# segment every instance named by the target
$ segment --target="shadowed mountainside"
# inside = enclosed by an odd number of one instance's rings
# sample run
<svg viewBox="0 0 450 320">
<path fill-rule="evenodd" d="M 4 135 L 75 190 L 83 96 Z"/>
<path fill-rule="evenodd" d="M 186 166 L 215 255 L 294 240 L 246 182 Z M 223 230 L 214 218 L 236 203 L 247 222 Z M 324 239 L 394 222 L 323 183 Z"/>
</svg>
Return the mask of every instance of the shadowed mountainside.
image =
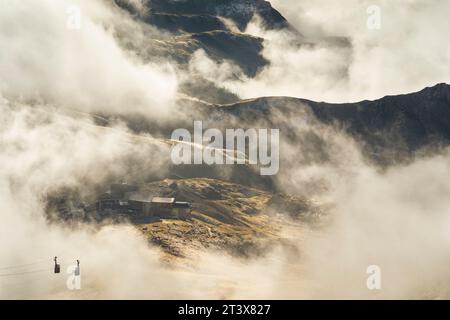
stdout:
<svg viewBox="0 0 450 320">
<path fill-rule="evenodd" d="M 118 6 L 134 16 L 136 20 L 159 29 L 163 33 L 156 38 L 146 40 L 152 45 L 140 55 L 145 56 L 155 56 L 168 57 L 180 64 L 181 68 L 185 68 L 193 53 L 199 50 L 204 50 L 208 57 L 217 62 L 230 61 L 240 67 L 247 76 L 253 77 L 265 66 L 269 63 L 262 55 L 263 45 L 263 39 L 243 33 L 247 25 L 255 15 L 259 16 L 264 27 L 270 29 L 285 29 L 294 31 L 283 16 L 266 1 L 260 0 L 218 0 L 214 1 L 206 0 L 153 0 L 143 1 L 143 7 L 139 11 L 127 1 L 119 0 L 113 0 Z M 179 86 L 183 92 L 193 96 L 199 96 L 207 101 L 216 101 L 220 103 L 225 103 L 238 101 L 238 97 L 198 77 L 187 79 Z"/>
<path fill-rule="evenodd" d="M 184 218 L 172 218 L 121 213 L 111 213 L 107 216 L 101 216 L 90 210 L 83 210 L 89 205 L 77 189 L 66 189 L 47 195 L 47 209 L 49 221 L 64 221 L 68 224 L 84 222 L 111 223 L 133 223 L 147 237 L 148 241 L 160 247 L 165 254 L 165 258 L 170 261 L 174 258 L 191 258 L 194 251 L 205 249 L 224 250 L 236 256 L 249 256 L 261 254 L 269 247 L 279 245 L 289 245 L 288 240 L 283 238 L 280 232 L 283 224 L 288 223 L 299 227 L 317 223 L 320 217 L 325 214 L 325 210 L 316 203 L 305 198 L 273 193 L 223 180 L 199 178 L 192 179 L 166 179 L 138 184 L 140 198 L 149 199 L 155 196 L 172 197 L 179 201 L 191 202 L 192 208 L 190 215 Z"/>
<path fill-rule="evenodd" d="M 337 104 L 287 97 L 263 97 L 241 101 L 237 96 L 207 81 L 197 74 L 189 74 L 189 78 L 180 83 L 181 96 L 171 118 L 164 122 L 138 115 L 117 116 L 136 134 L 133 139 L 148 133 L 161 143 L 170 145 L 175 142 L 168 140 L 173 130 L 180 128 L 192 129 L 193 120 L 202 120 L 206 128 L 217 128 L 223 130 L 229 128 L 280 128 L 280 171 L 278 176 L 261 176 L 258 167 L 248 164 L 232 166 L 210 165 L 174 165 L 168 162 L 167 169 L 136 182 L 147 195 L 170 197 L 193 204 L 190 219 L 160 219 L 128 216 L 110 217 L 131 221 L 147 237 L 148 241 L 162 248 L 167 260 L 191 258 L 193 252 L 207 248 L 226 251 L 239 256 L 252 256 L 278 245 L 289 245 L 289 241 L 281 235 L 282 226 L 294 224 L 297 231 L 307 225 L 311 226 L 327 217 L 326 204 L 316 204 L 311 189 L 323 188 L 320 180 L 310 188 L 305 182 L 300 190 L 292 188 L 287 178 L 292 168 L 332 163 L 336 146 L 320 130 L 327 128 L 342 130 L 359 143 L 367 159 L 382 166 L 410 160 L 422 151 L 428 154 L 450 144 L 450 85 L 439 84 L 414 93 L 384 97 L 379 100 Z M 253 77 L 269 62 L 261 55 L 265 40 L 242 33 L 254 14 L 259 14 L 266 28 L 290 28 L 285 19 L 264 0 L 224 0 L 144 1 L 144 10 L 137 11 L 121 0 L 115 1 L 142 23 L 157 27 L 162 32 L 146 39 L 144 48 L 134 48 L 142 56 L 170 57 L 181 68 L 187 68 L 194 53 L 201 49 L 216 62 L 230 61 L 240 67 L 249 77 Z M 81 201 L 76 189 L 73 198 L 55 195 L 57 204 L 62 199 L 63 207 Z M 94 119 L 100 127 L 107 127 L 115 121 L 114 117 L 106 114 Z M 230 27 L 230 20 L 239 28 Z M 163 157 L 170 158 L 167 149 Z M 132 45 L 122 38 L 125 46 Z M 110 177 L 116 180 L 124 177 Z M 69 210 L 77 213 L 83 210 Z"/>
<path fill-rule="evenodd" d="M 232 115 L 242 121 L 255 121 L 262 118 L 268 119 L 267 125 L 283 130 L 282 124 L 274 117 L 270 116 L 274 110 L 289 118 L 302 117 L 305 122 L 310 116 L 325 124 L 338 126 L 362 143 L 370 158 L 385 165 L 410 156 L 425 147 L 436 147 L 449 145 L 450 139 L 450 85 L 444 84 L 439 84 L 414 93 L 392 96 L 387 96 L 377 100 L 338 104 L 318 102 L 302 99 L 279 97 L 258 98 L 219 107 L 222 112 Z"/>
</svg>

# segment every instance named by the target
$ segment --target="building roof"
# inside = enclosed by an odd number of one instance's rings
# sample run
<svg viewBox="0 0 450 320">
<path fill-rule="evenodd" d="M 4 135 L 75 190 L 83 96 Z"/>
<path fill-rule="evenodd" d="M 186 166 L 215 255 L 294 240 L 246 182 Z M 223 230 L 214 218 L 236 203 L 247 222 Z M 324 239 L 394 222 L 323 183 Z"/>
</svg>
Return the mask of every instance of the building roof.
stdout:
<svg viewBox="0 0 450 320">
<path fill-rule="evenodd" d="M 157 197 L 153 197 L 151 201 L 153 203 L 161 203 L 170 204 L 174 203 L 175 199 L 176 198 L 171 198 Z"/>
<path fill-rule="evenodd" d="M 173 205 L 174 207 L 179 208 L 190 208 L 191 206 L 192 205 L 188 202 L 184 202 L 176 201 Z"/>
</svg>

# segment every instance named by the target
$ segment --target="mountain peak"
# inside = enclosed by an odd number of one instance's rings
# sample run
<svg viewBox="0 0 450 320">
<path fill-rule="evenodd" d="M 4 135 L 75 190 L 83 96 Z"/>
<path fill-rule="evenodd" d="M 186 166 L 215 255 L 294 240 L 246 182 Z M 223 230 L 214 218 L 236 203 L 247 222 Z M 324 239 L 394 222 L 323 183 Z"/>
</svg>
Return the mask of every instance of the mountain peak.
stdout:
<svg viewBox="0 0 450 320">
<path fill-rule="evenodd" d="M 436 85 L 424 88 L 423 91 L 428 90 L 432 90 L 436 91 L 437 90 L 450 90 L 450 85 L 446 83 L 438 83 Z"/>
</svg>

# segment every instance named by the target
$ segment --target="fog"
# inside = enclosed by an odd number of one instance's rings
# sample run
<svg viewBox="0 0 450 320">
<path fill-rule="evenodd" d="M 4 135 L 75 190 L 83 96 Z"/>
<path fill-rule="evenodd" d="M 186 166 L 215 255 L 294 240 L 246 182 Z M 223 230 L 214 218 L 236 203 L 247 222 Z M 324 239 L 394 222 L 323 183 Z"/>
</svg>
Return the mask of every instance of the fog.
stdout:
<svg viewBox="0 0 450 320">
<path fill-rule="evenodd" d="M 283 192 L 309 197 L 327 208 L 326 221 L 319 227 L 287 220 L 282 229 L 282 237 L 290 243 L 289 249 L 280 244 L 259 257 L 243 259 L 212 250 L 193 252 L 188 260 L 170 265 L 162 259 L 163 253 L 149 242 L 136 227 L 126 223 L 97 225 L 93 224 L 68 225 L 48 222 L 45 199 L 48 195 L 65 187 L 74 188 L 87 198 L 110 182 L 120 180 L 141 181 L 169 173 L 170 146 L 148 134 L 138 136 L 119 120 L 106 127 L 99 127 L 88 114 L 106 113 L 124 115 L 131 113 L 163 121 L 172 111 L 177 95 L 177 67 L 159 57 L 146 57 L 145 61 L 119 44 L 115 34 L 118 21 L 127 25 L 125 29 L 140 33 L 140 25 L 106 1 L 79 1 L 22 1 L 1 3 L 0 21 L 0 299 L 82 299 L 241 299 L 355 298 L 359 299 L 394 298 L 447 298 L 450 287 L 448 265 L 450 261 L 450 196 L 450 150 L 382 170 L 365 160 L 357 143 L 338 129 L 321 125 L 313 121 L 300 123 L 277 114 L 270 115 L 296 131 L 302 144 L 281 141 L 283 152 L 276 184 Z M 197 72 L 242 96 L 290 95 L 323 100 L 346 101 L 412 91 L 437 82 L 449 82 L 450 52 L 442 33 L 448 28 L 444 1 L 426 2 L 402 1 L 397 4 L 382 2 L 382 28 L 378 32 L 365 29 L 366 1 L 353 1 L 343 10 L 328 1 L 280 1 L 272 2 L 309 41 L 337 36 L 349 38 L 350 47 L 335 42 L 304 46 L 293 45 L 293 34 L 263 30 L 256 16 L 246 32 L 266 38 L 263 55 L 272 62 L 254 79 L 247 79 L 231 62 L 215 63 L 199 50 L 195 55 L 187 72 Z M 74 264 L 77 259 L 81 260 L 82 290 L 68 291 L 66 268 Z M 76 32 L 67 28 L 67 7 L 75 3 L 83 9 L 82 28 Z M 370 264 L 381 268 L 381 290 L 369 290 L 366 284 Z M 327 160 L 323 161 L 314 141 L 307 140 L 311 131 L 326 143 Z M 59 256 L 62 274 L 53 274 L 53 256 Z M 138 10 L 142 10 L 141 1 L 130 1 Z"/>
</svg>

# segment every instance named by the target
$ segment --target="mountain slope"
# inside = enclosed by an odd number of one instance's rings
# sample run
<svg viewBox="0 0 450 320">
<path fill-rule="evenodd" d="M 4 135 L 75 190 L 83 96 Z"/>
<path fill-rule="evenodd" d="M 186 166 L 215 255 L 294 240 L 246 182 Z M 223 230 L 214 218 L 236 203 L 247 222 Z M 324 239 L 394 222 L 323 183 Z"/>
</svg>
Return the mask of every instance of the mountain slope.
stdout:
<svg viewBox="0 0 450 320">
<path fill-rule="evenodd" d="M 332 125 L 340 127 L 362 144 L 369 158 L 381 164 L 389 164 L 412 156 L 423 148 L 445 146 L 450 144 L 450 85 L 444 84 L 438 84 L 415 93 L 393 96 L 387 96 L 378 100 L 353 103 L 334 104 L 287 97 L 263 97 L 226 105 L 216 105 L 212 107 L 198 105 L 201 114 L 208 114 L 208 118 L 221 119 L 210 126 L 226 127 L 227 121 L 237 123 L 245 127 L 257 127 L 280 128 L 281 134 L 295 135 L 295 131 L 301 128 L 302 122 L 317 121 L 326 125 Z M 298 119 L 298 126 L 286 126 L 286 119 Z"/>
<path fill-rule="evenodd" d="M 299 129 L 292 125 L 286 126 L 285 119 L 281 120 L 279 116 L 306 121 L 308 117 L 326 125 L 335 125 L 342 128 L 361 143 L 367 157 L 381 164 L 389 164 L 412 156 L 424 148 L 447 145 L 450 139 L 449 126 L 449 85 L 442 84 L 411 94 L 385 97 L 374 101 L 364 101 L 353 103 L 334 104 L 284 97 L 269 97 L 236 102 L 240 98 L 223 88 L 219 88 L 199 75 L 189 73 L 189 77 L 181 81 L 179 88 L 182 93 L 209 102 L 205 104 L 197 101 L 185 101 L 181 103 L 182 113 L 189 115 L 183 120 L 174 119 L 173 125 L 161 128 L 158 123 L 146 124 L 140 121 L 139 125 L 131 124 L 133 129 L 169 134 L 173 128 L 190 126 L 191 120 L 212 119 L 210 125 L 220 128 L 237 123 L 246 127 L 263 126 L 290 130 L 294 132 Z M 126 1 L 115 0 L 122 8 L 136 15 L 136 19 L 155 26 L 170 33 L 161 39 L 149 39 L 153 51 L 141 54 L 145 56 L 165 56 L 170 57 L 179 64 L 181 68 L 186 68 L 193 54 L 199 50 L 204 50 L 209 57 L 217 62 L 229 61 L 238 66 L 250 77 L 254 77 L 265 66 L 269 63 L 262 55 L 264 40 L 231 30 L 224 18 L 233 21 L 242 32 L 254 14 L 259 14 L 267 28 L 290 28 L 289 24 L 268 2 L 260 0 L 215 0 L 153 0 L 144 1 L 144 10 L 137 11 L 128 5 Z M 290 142 L 295 144 L 301 141 L 295 133 Z"/>
</svg>

